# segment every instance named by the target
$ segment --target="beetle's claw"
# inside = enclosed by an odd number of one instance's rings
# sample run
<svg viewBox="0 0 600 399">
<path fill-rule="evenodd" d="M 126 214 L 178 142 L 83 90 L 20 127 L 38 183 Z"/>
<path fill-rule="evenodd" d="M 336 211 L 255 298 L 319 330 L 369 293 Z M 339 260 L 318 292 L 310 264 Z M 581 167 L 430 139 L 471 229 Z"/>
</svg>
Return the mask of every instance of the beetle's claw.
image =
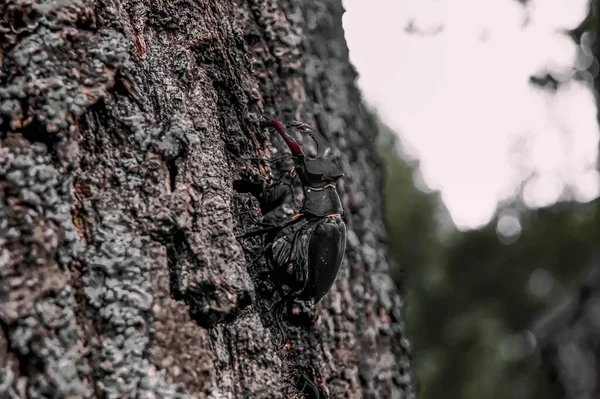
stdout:
<svg viewBox="0 0 600 399">
<path fill-rule="evenodd" d="M 284 329 L 282 325 L 283 314 L 285 310 L 286 306 L 286 299 L 284 298 L 279 301 L 279 302 L 275 304 L 275 318 L 276 324 L 282 336 L 278 346 L 280 347 L 284 347 L 286 343 L 287 338 Z M 281 310 L 276 308 L 281 307 Z"/>
<path fill-rule="evenodd" d="M 288 123 L 288 127 L 301 129 L 304 130 L 314 130 L 309 124 L 299 121 L 294 121 L 289 124 Z"/>
<path fill-rule="evenodd" d="M 282 336 L 280 341 L 279 343 L 279 347 L 286 347 L 285 341 L 287 340 L 287 337 L 283 328 L 280 321 L 278 321 L 278 327 L 280 331 Z"/>
<path fill-rule="evenodd" d="M 302 393 L 307 393 L 306 389 L 308 386 L 311 390 L 313 395 L 312 397 L 318 399 L 321 397 L 319 388 L 317 386 L 314 382 L 313 379 L 308 376 L 304 371 L 300 369 L 299 372 L 299 379 L 298 384 L 303 379 L 304 383 L 299 391 Z"/>
</svg>

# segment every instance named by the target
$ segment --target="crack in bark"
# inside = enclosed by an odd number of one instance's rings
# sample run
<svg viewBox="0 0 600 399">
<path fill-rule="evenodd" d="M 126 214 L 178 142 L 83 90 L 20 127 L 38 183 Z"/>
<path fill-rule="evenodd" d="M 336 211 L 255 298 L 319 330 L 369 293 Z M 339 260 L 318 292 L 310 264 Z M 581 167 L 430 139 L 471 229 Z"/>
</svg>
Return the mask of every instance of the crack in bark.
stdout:
<svg viewBox="0 0 600 399">
<path fill-rule="evenodd" d="M 169 173 L 169 180 L 170 192 L 174 192 L 176 188 L 176 178 L 177 180 L 178 171 L 177 158 L 173 158 L 166 161 L 166 165 Z"/>
</svg>

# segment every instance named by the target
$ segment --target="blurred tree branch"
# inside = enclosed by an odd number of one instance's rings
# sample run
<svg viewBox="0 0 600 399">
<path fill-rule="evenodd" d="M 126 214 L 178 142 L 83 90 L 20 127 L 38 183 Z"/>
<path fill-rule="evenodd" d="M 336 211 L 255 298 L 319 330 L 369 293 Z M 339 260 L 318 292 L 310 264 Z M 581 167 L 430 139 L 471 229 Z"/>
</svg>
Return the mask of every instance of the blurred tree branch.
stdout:
<svg viewBox="0 0 600 399">
<path fill-rule="evenodd" d="M 537 320 L 533 328 L 541 350 L 543 364 L 551 379 L 567 399 L 586 399 L 598 398 L 600 393 L 600 258 L 598 253 L 590 269 L 574 292 Z M 595 59 L 596 69 L 600 58 L 600 21 L 598 17 L 600 6 L 600 0 L 592 0 L 588 17 L 578 28 L 571 33 L 574 39 L 579 43 L 586 32 L 591 32 L 592 41 L 591 49 Z M 597 106 L 600 102 L 600 78 L 594 76 L 594 87 Z M 597 113 L 600 124 L 600 106 Z"/>
</svg>

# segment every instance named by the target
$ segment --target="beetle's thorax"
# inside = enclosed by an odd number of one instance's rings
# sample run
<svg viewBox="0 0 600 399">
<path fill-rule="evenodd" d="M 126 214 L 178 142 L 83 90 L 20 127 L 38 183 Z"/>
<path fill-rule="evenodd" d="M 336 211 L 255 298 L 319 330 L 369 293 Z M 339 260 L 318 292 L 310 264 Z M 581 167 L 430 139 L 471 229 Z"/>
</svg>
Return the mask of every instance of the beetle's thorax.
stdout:
<svg viewBox="0 0 600 399">
<path fill-rule="evenodd" d="M 304 187 L 304 199 L 301 211 L 300 212 L 308 218 L 319 218 L 331 215 L 343 215 L 343 209 L 340 198 L 334 185 L 332 184 L 322 188 Z"/>
<path fill-rule="evenodd" d="M 337 157 L 326 158 L 322 157 L 313 158 L 305 157 L 299 157 L 296 161 L 296 171 L 302 183 L 304 190 L 304 200 L 301 212 L 307 218 L 315 217 L 317 218 L 335 214 L 343 215 L 342 203 L 336 190 L 335 184 L 343 175 L 339 162 Z"/>
<path fill-rule="evenodd" d="M 296 166 L 296 171 L 304 187 L 310 187 L 316 189 L 321 189 L 331 184 L 335 184 L 344 175 L 342 171 L 337 157 L 325 158 L 324 157 L 310 158 L 305 156 L 301 156 L 296 158 L 295 162 Z"/>
</svg>

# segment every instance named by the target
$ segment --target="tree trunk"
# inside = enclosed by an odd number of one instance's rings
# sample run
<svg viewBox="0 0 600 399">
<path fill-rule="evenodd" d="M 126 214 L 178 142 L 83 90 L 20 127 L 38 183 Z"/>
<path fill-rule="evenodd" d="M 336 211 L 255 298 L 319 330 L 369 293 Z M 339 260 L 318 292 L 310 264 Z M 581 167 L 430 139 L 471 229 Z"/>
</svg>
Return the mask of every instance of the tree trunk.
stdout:
<svg viewBox="0 0 600 399">
<path fill-rule="evenodd" d="M 300 396 L 343 397 L 396 398 L 415 397 L 409 351 L 403 328 L 402 299 L 389 274 L 385 231 L 381 219 L 378 164 L 373 157 L 374 128 L 361 103 L 341 26 L 342 7 L 339 0 L 318 1 L 250 0 L 223 1 L 65 0 L 6 0 L 0 6 L 0 133 L 0 397 L 296 397 Z M 346 212 L 348 243 L 344 263 L 332 290 L 316 307 L 314 320 L 300 317 L 282 322 L 289 346 L 280 348 L 269 283 L 261 281 L 251 260 L 261 253 L 256 239 L 240 240 L 235 237 L 251 228 L 247 212 L 259 216 L 255 195 L 271 174 L 266 164 L 240 159 L 249 156 L 270 156 L 279 144 L 258 127 L 261 114 L 286 121 L 299 119 L 319 128 L 340 152 L 346 175 L 337 186 Z"/>
</svg>

